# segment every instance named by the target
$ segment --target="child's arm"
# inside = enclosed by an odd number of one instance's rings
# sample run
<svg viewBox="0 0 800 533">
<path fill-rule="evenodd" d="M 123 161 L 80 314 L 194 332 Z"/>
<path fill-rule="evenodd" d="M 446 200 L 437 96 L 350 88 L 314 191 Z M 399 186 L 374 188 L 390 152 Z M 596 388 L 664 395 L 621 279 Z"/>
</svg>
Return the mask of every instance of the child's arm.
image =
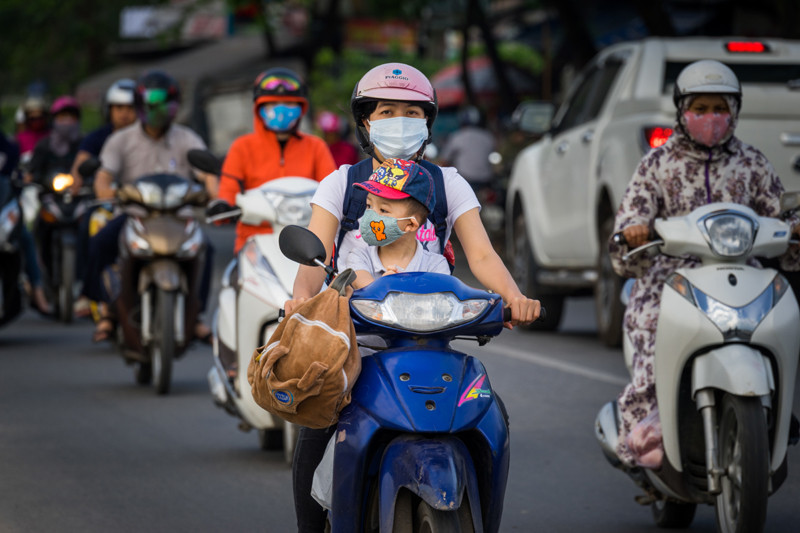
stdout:
<svg viewBox="0 0 800 533">
<path fill-rule="evenodd" d="M 374 279 L 370 273 L 365 270 L 356 270 L 356 278 L 352 285 L 353 289 L 359 289 L 364 287 L 374 281 Z"/>
</svg>

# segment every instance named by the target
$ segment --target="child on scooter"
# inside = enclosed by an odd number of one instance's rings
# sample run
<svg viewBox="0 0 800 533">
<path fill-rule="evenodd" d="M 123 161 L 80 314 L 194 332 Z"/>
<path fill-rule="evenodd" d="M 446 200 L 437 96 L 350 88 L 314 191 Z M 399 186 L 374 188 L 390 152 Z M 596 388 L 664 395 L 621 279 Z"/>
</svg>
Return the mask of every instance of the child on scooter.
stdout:
<svg viewBox="0 0 800 533">
<path fill-rule="evenodd" d="M 353 185 L 367 191 L 366 210 L 360 222 L 361 237 L 369 247 L 355 249 L 349 254 L 347 262 L 357 274 L 353 287 L 357 289 L 365 286 L 381 275 L 407 271 L 417 271 L 450 274 L 450 268 L 444 256 L 437 253 L 429 252 L 415 236 L 435 204 L 435 190 L 432 177 L 428 171 L 412 161 L 401 159 L 386 159 L 366 181 Z"/>
</svg>

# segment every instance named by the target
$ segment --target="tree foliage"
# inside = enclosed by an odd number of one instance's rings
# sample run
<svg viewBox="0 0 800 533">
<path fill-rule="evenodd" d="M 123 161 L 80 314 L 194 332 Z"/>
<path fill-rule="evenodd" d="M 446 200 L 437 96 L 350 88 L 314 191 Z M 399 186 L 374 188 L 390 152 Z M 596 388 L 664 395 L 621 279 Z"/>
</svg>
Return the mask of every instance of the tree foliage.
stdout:
<svg viewBox="0 0 800 533">
<path fill-rule="evenodd" d="M 0 70 L 2 74 L 2 92 L 7 93 L 17 92 L 22 93 L 27 85 L 34 80 L 44 81 L 52 94 L 72 91 L 79 81 L 113 63 L 114 59 L 109 52 L 112 43 L 118 40 L 119 19 L 121 8 L 131 4 L 128 0 L 3 0 L 0 4 Z M 160 3 L 153 0 L 141 0 L 136 5 Z"/>
</svg>

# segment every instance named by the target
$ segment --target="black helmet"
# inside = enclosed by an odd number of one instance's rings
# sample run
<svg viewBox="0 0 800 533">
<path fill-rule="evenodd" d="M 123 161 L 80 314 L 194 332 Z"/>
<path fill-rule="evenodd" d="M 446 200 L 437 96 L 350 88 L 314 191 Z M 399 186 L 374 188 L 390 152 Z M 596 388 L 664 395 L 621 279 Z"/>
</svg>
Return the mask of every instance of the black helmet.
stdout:
<svg viewBox="0 0 800 533">
<path fill-rule="evenodd" d="M 308 93 L 308 89 L 306 85 L 298 74 L 287 68 L 277 67 L 266 70 L 257 76 L 253 86 L 253 101 L 256 102 L 263 97 L 277 97 L 276 100 L 290 100 L 302 101 L 307 104 Z"/>
<path fill-rule="evenodd" d="M 155 70 L 147 72 L 138 79 L 134 95 L 135 101 L 135 105 L 139 110 L 146 104 L 156 103 L 151 98 L 157 98 L 162 102 L 180 102 L 180 87 L 174 78 L 162 71 Z M 163 93 L 157 90 L 163 90 Z"/>
</svg>

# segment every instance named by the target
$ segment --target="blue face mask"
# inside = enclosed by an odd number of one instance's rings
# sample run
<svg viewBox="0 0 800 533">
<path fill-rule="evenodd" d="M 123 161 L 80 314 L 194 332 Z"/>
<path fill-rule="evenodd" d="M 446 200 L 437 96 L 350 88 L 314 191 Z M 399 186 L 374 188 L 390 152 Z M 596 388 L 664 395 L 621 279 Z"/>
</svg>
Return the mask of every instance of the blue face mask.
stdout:
<svg viewBox="0 0 800 533">
<path fill-rule="evenodd" d="M 362 217 L 360 221 L 360 231 L 365 243 L 371 246 L 383 246 L 394 242 L 405 233 L 398 225 L 398 221 L 413 218 L 409 217 L 396 218 L 388 216 L 383 216 L 371 209 L 367 209 Z"/>
<path fill-rule="evenodd" d="M 267 129 L 279 133 L 285 133 L 294 129 L 302 115 L 302 108 L 300 104 L 276 104 L 274 105 L 262 105 L 259 109 L 259 115 Z"/>
</svg>

